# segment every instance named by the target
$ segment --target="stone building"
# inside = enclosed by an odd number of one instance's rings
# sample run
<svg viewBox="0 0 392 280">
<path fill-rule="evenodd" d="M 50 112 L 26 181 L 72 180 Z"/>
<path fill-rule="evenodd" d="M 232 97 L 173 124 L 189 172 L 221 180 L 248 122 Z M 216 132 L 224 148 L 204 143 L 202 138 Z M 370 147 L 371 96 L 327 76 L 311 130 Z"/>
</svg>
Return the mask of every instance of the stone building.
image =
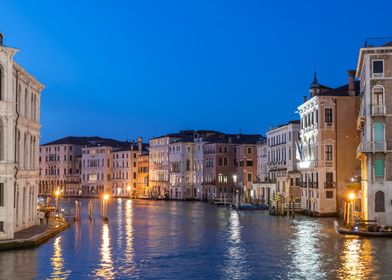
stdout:
<svg viewBox="0 0 392 280">
<path fill-rule="evenodd" d="M 255 160 L 257 155 L 256 144 L 262 135 L 231 134 L 218 134 L 206 138 L 203 151 L 204 151 L 204 172 L 203 189 L 204 195 L 211 199 L 218 197 L 234 195 L 237 191 L 243 194 L 244 186 L 248 187 L 248 173 L 252 174 L 250 179 L 253 181 L 258 166 L 252 161 L 252 166 L 246 166 L 244 160 L 248 160 L 246 143 L 253 149 L 248 161 Z M 240 145 L 244 145 L 243 147 L 246 149 L 245 154 L 241 152 L 238 153 L 245 166 L 239 166 L 237 159 L 237 149 Z"/>
<path fill-rule="evenodd" d="M 112 173 L 111 177 L 112 191 L 112 196 L 117 197 L 131 197 L 131 166 L 131 150 L 128 146 L 124 148 L 120 149 L 111 152 L 112 156 L 112 170 L 111 168 Z"/>
<path fill-rule="evenodd" d="M 178 133 L 174 133 L 151 139 L 150 142 L 149 161 L 150 161 L 149 169 L 150 189 L 153 196 L 162 198 L 181 199 L 191 199 L 202 196 L 202 165 L 200 165 L 202 154 L 202 147 L 204 139 L 212 135 L 218 134 L 218 132 L 207 130 L 185 130 Z"/>
<path fill-rule="evenodd" d="M 300 198 L 300 190 L 299 186 L 300 182 L 300 174 L 297 169 L 296 148 L 295 144 L 299 138 L 300 121 L 291 121 L 286 124 L 281 125 L 267 132 L 267 141 L 268 149 L 267 162 L 268 178 L 270 182 L 274 182 L 276 185 L 276 193 L 285 195 L 286 201 L 293 201 Z"/>
<path fill-rule="evenodd" d="M 256 137 L 252 138 L 236 147 L 236 160 L 237 166 L 236 170 L 237 178 L 237 184 L 242 190 L 246 198 L 250 198 L 252 196 L 253 184 L 257 182 L 257 153 L 258 143 L 261 139 L 261 135 L 257 135 Z"/>
<path fill-rule="evenodd" d="M 315 74 L 314 80 L 310 87 L 310 99 L 304 98 L 304 102 L 298 108 L 301 120 L 300 139 L 297 146 L 298 169 L 301 173 L 301 200 L 302 208 L 310 214 L 319 215 L 335 215 L 343 212 L 343 206 L 348 194 L 347 186 L 353 178 L 359 175 L 359 162 L 356 158 L 356 152 L 359 142 L 359 135 L 356 129 L 356 121 L 359 104 L 359 96 L 358 84 L 354 79 L 354 71 L 348 71 L 348 84 L 337 88 L 332 88 L 319 84 Z"/>
<path fill-rule="evenodd" d="M 44 87 L 32 76 L 18 64 L 14 61 L 14 57 L 18 50 L 14 48 L 3 45 L 3 37 L 0 32 L 0 239 L 12 239 L 15 232 L 28 228 L 36 224 L 37 218 L 37 201 L 39 178 L 39 165 L 38 161 L 39 153 L 40 127 L 40 106 L 41 92 Z"/>
<path fill-rule="evenodd" d="M 361 175 L 362 179 L 357 201 L 355 210 L 361 212 L 364 219 L 377 219 L 379 224 L 392 224 L 392 109 L 392 61 L 392 42 L 383 45 L 377 44 L 368 44 L 363 48 L 360 49 L 356 74 L 360 81 L 360 91 L 361 95 L 358 123 L 361 137 L 358 149 L 358 157 L 361 161 Z"/>
<path fill-rule="evenodd" d="M 81 163 L 82 147 L 91 145 L 97 141 L 100 141 L 98 137 L 71 137 L 73 136 L 63 138 L 44 144 L 40 146 L 40 155 L 39 159 L 40 169 L 40 175 L 39 194 L 42 196 L 52 196 L 56 190 L 60 190 L 61 194 L 67 196 L 80 196 L 81 187 L 81 182 L 80 178 L 81 174 Z"/>
</svg>

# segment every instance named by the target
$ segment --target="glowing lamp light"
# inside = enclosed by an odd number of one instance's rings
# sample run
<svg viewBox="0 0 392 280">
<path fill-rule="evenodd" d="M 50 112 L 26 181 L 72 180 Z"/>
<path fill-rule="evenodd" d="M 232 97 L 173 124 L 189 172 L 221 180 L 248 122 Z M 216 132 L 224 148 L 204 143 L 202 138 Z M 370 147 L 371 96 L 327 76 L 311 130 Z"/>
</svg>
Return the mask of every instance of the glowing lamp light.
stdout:
<svg viewBox="0 0 392 280">
<path fill-rule="evenodd" d="M 131 189 L 131 188 L 128 184 L 127 189 L 129 192 Z"/>
<path fill-rule="evenodd" d="M 60 191 L 58 190 L 56 190 L 55 193 L 56 196 L 59 196 L 60 195 Z"/>
<path fill-rule="evenodd" d="M 354 200 L 355 199 L 355 195 L 352 191 L 351 193 L 349 193 L 348 197 L 350 200 Z"/>
<path fill-rule="evenodd" d="M 104 194 L 103 197 L 104 200 L 108 200 L 109 199 L 109 195 L 108 194 Z"/>
</svg>

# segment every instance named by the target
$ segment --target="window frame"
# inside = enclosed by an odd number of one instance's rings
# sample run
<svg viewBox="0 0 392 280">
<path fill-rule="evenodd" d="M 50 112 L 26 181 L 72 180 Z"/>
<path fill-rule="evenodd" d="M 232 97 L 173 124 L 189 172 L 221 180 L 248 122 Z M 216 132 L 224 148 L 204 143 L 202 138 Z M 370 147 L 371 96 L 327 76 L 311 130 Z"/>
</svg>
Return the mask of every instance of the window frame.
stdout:
<svg viewBox="0 0 392 280">
<path fill-rule="evenodd" d="M 373 61 L 372 59 L 371 65 L 372 69 L 371 70 L 373 71 L 371 71 L 373 79 L 374 78 L 383 78 L 385 74 L 385 64 L 384 59 L 374 59 Z M 374 70 L 374 63 L 377 62 L 382 62 L 382 72 L 380 73 L 375 73 Z"/>
</svg>

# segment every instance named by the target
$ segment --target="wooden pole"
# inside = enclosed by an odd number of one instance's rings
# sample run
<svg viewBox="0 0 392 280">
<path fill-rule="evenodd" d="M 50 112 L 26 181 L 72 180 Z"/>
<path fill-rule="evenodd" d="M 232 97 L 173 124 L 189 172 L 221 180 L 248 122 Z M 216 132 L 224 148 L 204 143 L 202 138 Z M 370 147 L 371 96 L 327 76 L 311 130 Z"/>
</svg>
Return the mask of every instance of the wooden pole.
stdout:
<svg viewBox="0 0 392 280">
<path fill-rule="evenodd" d="M 92 214 L 92 202 L 90 198 L 88 205 L 88 216 L 90 221 L 93 219 Z"/>
</svg>

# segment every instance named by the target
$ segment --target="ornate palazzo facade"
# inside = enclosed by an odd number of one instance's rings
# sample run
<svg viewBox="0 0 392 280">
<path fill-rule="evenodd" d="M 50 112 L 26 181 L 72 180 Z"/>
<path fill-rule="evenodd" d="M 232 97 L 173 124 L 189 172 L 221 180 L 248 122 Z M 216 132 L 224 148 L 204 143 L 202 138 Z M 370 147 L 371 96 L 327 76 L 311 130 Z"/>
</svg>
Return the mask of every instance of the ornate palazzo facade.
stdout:
<svg viewBox="0 0 392 280">
<path fill-rule="evenodd" d="M 38 190 L 39 172 L 39 163 L 38 165 L 40 130 L 40 94 L 44 87 L 33 77 L 14 61 L 14 56 L 19 50 L 2 45 L 2 36 L 0 33 L 0 240 L 13 238 L 15 232 L 36 225 L 36 206 Z"/>
</svg>

